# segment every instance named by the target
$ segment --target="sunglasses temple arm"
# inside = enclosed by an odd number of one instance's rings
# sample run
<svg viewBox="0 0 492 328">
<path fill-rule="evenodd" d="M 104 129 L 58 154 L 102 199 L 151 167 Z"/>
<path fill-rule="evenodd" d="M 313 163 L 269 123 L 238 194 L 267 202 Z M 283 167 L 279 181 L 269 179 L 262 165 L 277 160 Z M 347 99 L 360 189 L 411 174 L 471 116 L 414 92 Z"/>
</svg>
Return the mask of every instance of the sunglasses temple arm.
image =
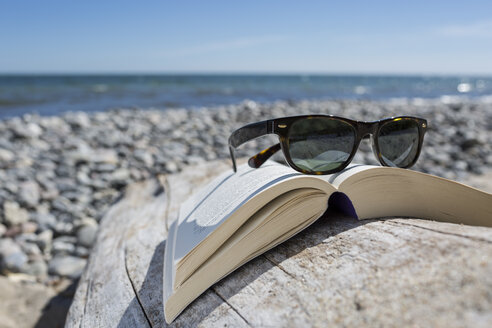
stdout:
<svg viewBox="0 0 492 328">
<path fill-rule="evenodd" d="M 251 140 L 264 135 L 265 135 L 271 132 L 268 129 L 269 124 L 270 120 L 265 120 L 267 121 L 263 121 L 246 125 L 234 131 L 229 138 L 229 145 L 230 155 L 232 160 L 234 172 L 238 171 L 237 170 L 236 162 L 234 153 L 235 149 L 244 143 Z"/>
<path fill-rule="evenodd" d="M 248 161 L 248 165 L 253 168 L 258 168 L 263 164 L 274 154 L 281 149 L 280 143 L 275 144 L 275 145 L 270 147 L 251 157 Z"/>
<path fill-rule="evenodd" d="M 233 171 L 236 172 L 237 172 L 237 168 L 236 163 L 234 152 L 235 148 L 230 145 L 229 146 L 229 150 L 232 162 L 233 167 Z"/>
</svg>

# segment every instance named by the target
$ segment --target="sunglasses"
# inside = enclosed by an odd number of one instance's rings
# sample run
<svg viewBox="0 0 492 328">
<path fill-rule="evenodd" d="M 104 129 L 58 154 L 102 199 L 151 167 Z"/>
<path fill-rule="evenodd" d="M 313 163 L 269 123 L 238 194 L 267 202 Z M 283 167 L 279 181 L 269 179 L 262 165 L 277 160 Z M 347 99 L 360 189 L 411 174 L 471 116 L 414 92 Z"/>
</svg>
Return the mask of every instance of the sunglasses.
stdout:
<svg viewBox="0 0 492 328">
<path fill-rule="evenodd" d="M 329 115 L 305 115 L 272 119 L 246 125 L 234 131 L 229 138 L 229 148 L 234 170 L 236 172 L 236 162 L 234 154 L 236 148 L 248 141 L 267 134 L 275 134 L 279 136 L 279 143 L 262 151 L 249 159 L 248 163 L 250 167 L 258 168 L 275 153 L 281 149 L 288 164 L 295 170 L 305 174 L 320 175 L 330 174 L 343 170 L 352 160 L 362 139 L 371 137 L 373 150 L 381 165 L 386 166 L 405 168 L 411 167 L 417 160 L 420 154 L 427 123 L 425 119 L 409 116 L 393 117 L 371 122 L 357 121 Z"/>
</svg>

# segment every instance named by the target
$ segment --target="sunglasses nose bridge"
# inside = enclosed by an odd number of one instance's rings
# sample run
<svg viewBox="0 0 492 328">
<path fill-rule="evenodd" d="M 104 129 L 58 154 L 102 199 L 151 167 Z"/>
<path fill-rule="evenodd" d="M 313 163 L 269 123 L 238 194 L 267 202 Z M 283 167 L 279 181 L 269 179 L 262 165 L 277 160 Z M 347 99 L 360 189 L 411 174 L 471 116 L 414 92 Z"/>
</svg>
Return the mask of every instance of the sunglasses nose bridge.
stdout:
<svg viewBox="0 0 492 328">
<path fill-rule="evenodd" d="M 378 122 L 358 122 L 358 133 L 361 139 L 371 134 L 374 136 L 377 130 Z"/>
</svg>

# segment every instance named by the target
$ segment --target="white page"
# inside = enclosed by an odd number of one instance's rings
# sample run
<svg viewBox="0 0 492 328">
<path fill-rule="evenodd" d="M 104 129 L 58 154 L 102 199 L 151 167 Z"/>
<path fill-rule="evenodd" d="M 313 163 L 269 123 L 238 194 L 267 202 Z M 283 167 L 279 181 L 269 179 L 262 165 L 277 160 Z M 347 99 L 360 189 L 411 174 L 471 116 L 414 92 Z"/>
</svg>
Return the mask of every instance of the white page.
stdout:
<svg viewBox="0 0 492 328">
<path fill-rule="evenodd" d="M 249 168 L 246 164 L 239 166 L 238 170 L 235 174 L 231 171 L 225 173 L 208 185 L 204 189 L 192 196 L 181 205 L 178 221 L 177 234 L 175 249 L 174 260 L 178 261 L 188 253 L 212 232 L 234 212 L 253 196 L 259 192 L 279 182 L 301 174 L 288 167 L 274 162 L 269 162 L 258 169 Z"/>
<path fill-rule="evenodd" d="M 321 176 L 321 178 L 328 182 L 338 189 L 342 182 L 346 180 L 348 178 L 360 172 L 377 167 L 381 167 L 379 166 L 370 165 L 356 164 L 349 164 L 346 168 L 341 171 L 334 174 L 323 176 Z"/>
</svg>

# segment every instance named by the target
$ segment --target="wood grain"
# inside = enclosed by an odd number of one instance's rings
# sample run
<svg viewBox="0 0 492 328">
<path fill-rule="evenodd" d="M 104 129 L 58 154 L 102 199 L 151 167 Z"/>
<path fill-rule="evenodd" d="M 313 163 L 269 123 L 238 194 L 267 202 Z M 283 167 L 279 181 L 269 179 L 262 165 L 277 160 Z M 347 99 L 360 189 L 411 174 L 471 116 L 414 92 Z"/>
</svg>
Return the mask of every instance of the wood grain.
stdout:
<svg viewBox="0 0 492 328">
<path fill-rule="evenodd" d="M 490 327 L 492 323 L 492 229 L 412 219 L 393 219 L 358 221 L 334 212 L 328 212 L 322 219 L 293 238 L 243 266 L 212 287 L 188 307 L 171 325 L 179 327 L 200 326 L 204 327 L 229 326 L 285 326 L 289 327 L 338 325 L 347 326 L 403 326 Z M 172 217 L 177 205 L 192 192 L 220 172 L 230 168 L 228 162 L 216 162 L 198 167 L 191 167 L 179 174 L 156 180 L 132 185 L 121 200 L 113 206 L 103 219 L 97 241 L 80 282 L 66 322 L 66 327 L 165 327 L 162 299 L 162 268 L 166 237 L 165 213 Z"/>
</svg>

